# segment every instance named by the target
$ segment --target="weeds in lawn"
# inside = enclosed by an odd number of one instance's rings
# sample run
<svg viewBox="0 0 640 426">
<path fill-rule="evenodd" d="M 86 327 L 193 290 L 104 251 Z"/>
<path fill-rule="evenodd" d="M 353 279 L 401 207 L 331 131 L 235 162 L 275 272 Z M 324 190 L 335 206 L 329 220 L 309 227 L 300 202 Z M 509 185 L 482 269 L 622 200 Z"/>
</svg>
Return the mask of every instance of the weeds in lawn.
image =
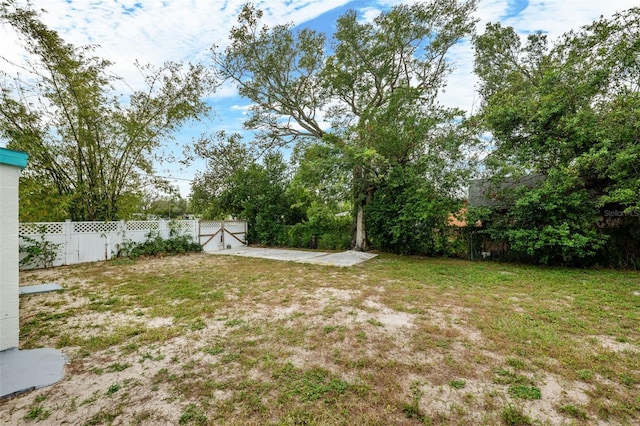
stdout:
<svg viewBox="0 0 640 426">
<path fill-rule="evenodd" d="M 120 410 L 119 408 L 112 412 L 101 410 L 92 416 L 89 420 L 84 423 L 84 426 L 91 426 L 105 424 L 111 424 L 120 414 Z"/>
<path fill-rule="evenodd" d="M 29 408 L 23 418 L 29 421 L 37 421 L 37 422 L 45 420 L 51 415 L 51 412 L 43 407 L 41 403 L 45 401 L 47 397 L 43 395 L 39 395 L 39 396 L 35 398 L 33 404 Z"/>
<path fill-rule="evenodd" d="M 114 394 L 120 390 L 121 388 L 121 386 L 117 383 L 115 383 L 110 386 L 109 387 L 106 393 L 109 396 Z"/>
<path fill-rule="evenodd" d="M 506 364 L 510 366 L 516 370 L 521 370 L 525 368 L 525 364 L 522 360 L 515 358 L 510 357 L 505 360 Z"/>
<path fill-rule="evenodd" d="M 377 327 L 384 327 L 384 323 L 383 323 L 380 321 L 372 318 L 372 319 L 367 320 L 368 323 Z"/>
<path fill-rule="evenodd" d="M 591 381 L 594 377 L 594 373 L 590 370 L 580 370 L 578 371 L 577 372 L 577 377 L 581 380 L 587 382 Z"/>
<path fill-rule="evenodd" d="M 116 362 L 107 366 L 106 372 L 118 372 L 123 371 L 128 368 L 131 367 L 131 363 L 122 363 Z"/>
<path fill-rule="evenodd" d="M 558 411 L 578 420 L 583 421 L 587 420 L 588 418 L 586 411 L 581 408 L 575 406 L 575 405 L 570 404 L 560 407 Z"/>
<path fill-rule="evenodd" d="M 534 386 L 518 385 L 513 385 L 508 388 L 508 392 L 512 397 L 521 399 L 532 400 L 541 399 L 542 395 L 540 389 Z"/>
<path fill-rule="evenodd" d="M 640 380 L 640 317 L 639 274 L 634 272 L 588 271 L 382 255 L 362 265 L 350 269 L 198 254 L 186 256 L 100 263 L 21 273 L 22 284 L 56 281 L 67 291 L 21 298 L 21 346 L 26 349 L 46 345 L 58 346 L 70 358 L 65 381 L 47 391 L 47 399 L 24 404 L 26 395 L 2 403 L 0 414 L 9 423 L 41 420 L 79 424 L 353 424 L 497 424 L 516 425 L 588 422 L 635 424 L 640 417 L 640 400 L 636 395 Z M 554 410 L 549 410 L 549 400 L 560 402 Z M 545 381 L 544 396 L 537 382 Z"/>
<path fill-rule="evenodd" d="M 421 386 L 419 382 L 414 382 L 411 386 L 411 402 L 403 404 L 402 411 L 406 417 L 412 419 L 416 419 L 422 422 L 425 422 L 426 418 L 421 411 L 420 406 L 420 401 L 423 395 L 423 393 L 420 387 Z"/>
<path fill-rule="evenodd" d="M 203 351 L 208 354 L 214 356 L 224 352 L 224 348 L 220 346 L 216 346 L 214 347 L 209 347 L 203 348 Z"/>
<path fill-rule="evenodd" d="M 323 329 L 324 333 L 327 334 L 328 334 L 336 330 L 338 328 L 335 326 L 325 326 Z"/>
<path fill-rule="evenodd" d="M 466 381 L 462 380 L 454 380 L 449 382 L 449 386 L 454 389 L 461 389 L 465 387 L 466 385 Z"/>
<path fill-rule="evenodd" d="M 345 381 L 333 376 L 329 371 L 319 367 L 314 367 L 306 371 L 302 371 L 298 369 L 290 363 L 286 363 L 272 374 L 278 384 L 284 398 L 288 400 L 293 396 L 303 402 L 308 402 L 322 399 L 327 404 L 332 404 L 342 395 L 347 391 L 349 384 Z"/>
<path fill-rule="evenodd" d="M 510 426 L 529 426 L 535 424 L 532 420 L 519 409 L 511 405 L 509 405 L 502 410 L 501 415 L 502 420 L 505 425 Z"/>
<path fill-rule="evenodd" d="M 208 419 L 203 409 L 196 406 L 196 404 L 189 404 L 184 410 L 182 414 L 179 419 L 179 424 L 182 425 L 192 424 L 201 425 L 207 425 Z"/>
<path fill-rule="evenodd" d="M 51 415 L 50 411 L 49 411 L 45 409 L 41 406 L 35 406 L 30 408 L 26 415 L 24 416 L 25 420 L 30 420 L 41 421 L 46 419 Z"/>
</svg>

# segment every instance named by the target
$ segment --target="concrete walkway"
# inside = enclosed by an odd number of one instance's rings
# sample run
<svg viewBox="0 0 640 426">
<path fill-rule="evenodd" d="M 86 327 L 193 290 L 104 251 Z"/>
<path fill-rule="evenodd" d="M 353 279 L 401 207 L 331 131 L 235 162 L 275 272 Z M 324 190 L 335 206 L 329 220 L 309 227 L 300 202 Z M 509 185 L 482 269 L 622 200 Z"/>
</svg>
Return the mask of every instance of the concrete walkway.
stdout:
<svg viewBox="0 0 640 426">
<path fill-rule="evenodd" d="M 19 294 L 22 295 L 36 294 L 45 293 L 62 290 L 64 289 L 57 283 L 43 283 L 45 284 L 26 286 L 19 286 Z"/>
<path fill-rule="evenodd" d="M 226 255 L 261 258 L 284 261 L 289 261 L 301 263 L 306 263 L 344 267 L 352 266 L 368 260 L 376 256 L 375 254 L 353 251 L 349 251 L 334 253 L 286 249 L 243 247 L 237 247 L 235 248 L 218 251 L 211 251 L 207 253 L 218 255 Z"/>
</svg>

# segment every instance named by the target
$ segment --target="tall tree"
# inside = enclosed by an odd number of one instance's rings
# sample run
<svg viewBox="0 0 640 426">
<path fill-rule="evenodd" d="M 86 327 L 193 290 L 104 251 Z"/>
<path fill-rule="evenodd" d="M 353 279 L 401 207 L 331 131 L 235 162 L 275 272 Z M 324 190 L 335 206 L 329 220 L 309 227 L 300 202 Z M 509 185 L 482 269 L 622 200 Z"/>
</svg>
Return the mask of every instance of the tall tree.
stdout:
<svg viewBox="0 0 640 426">
<path fill-rule="evenodd" d="M 412 161 L 428 152 L 440 126 L 461 115 L 460 111 L 448 110 L 438 105 L 436 98 L 444 86 L 451 66 L 446 57 L 448 50 L 463 37 L 471 33 L 475 22 L 471 16 L 477 1 L 432 0 L 411 5 L 399 5 L 381 14 L 371 23 L 359 22 L 356 12 L 350 12 L 339 19 L 331 49 L 326 48 L 326 35 L 307 29 L 294 32 L 291 25 L 281 25 L 269 28 L 260 24 L 262 12 L 249 5 L 244 7 L 230 35 L 231 43 L 224 52 L 214 49 L 214 60 L 221 77 L 236 82 L 240 93 L 254 104 L 245 126 L 260 132 L 262 140 L 269 146 L 282 145 L 310 137 L 339 150 L 351 159 L 353 166 L 352 178 L 353 198 L 356 214 L 354 249 L 366 249 L 365 207 L 375 194 L 378 178 L 383 174 L 385 165 Z M 439 153 L 441 157 L 457 156 L 463 142 L 459 140 L 454 144 L 443 144 L 449 150 Z M 388 140 L 382 135 L 403 135 Z M 409 110 L 413 113 L 408 117 L 404 114 Z"/>
<path fill-rule="evenodd" d="M 523 43 L 512 28 L 506 28 L 498 24 L 489 24 L 484 34 L 476 38 L 476 71 L 480 78 L 480 91 L 484 99 L 481 116 L 487 128 L 493 134 L 496 147 L 487 163 L 496 175 L 537 173 L 546 176 L 546 181 L 535 188 L 513 194 L 512 208 L 508 216 L 498 222 L 505 227 L 499 231 L 517 250 L 541 261 L 569 262 L 590 257 L 604 244 L 603 227 L 598 224 L 603 206 L 626 213 L 631 221 L 640 208 L 640 8 L 633 8 L 564 35 L 550 47 L 544 34 L 533 34 Z M 633 229 L 638 233 L 637 221 Z"/>
<path fill-rule="evenodd" d="M 46 182 L 66 204 L 70 218 L 77 220 L 102 220 L 119 218 L 119 201 L 124 195 L 133 193 L 153 172 L 153 154 L 184 123 L 205 113 L 208 107 L 200 99 L 211 87 L 212 80 L 203 67 L 167 63 L 160 67 L 138 66 L 147 84 L 146 91 L 134 91 L 126 102 L 114 96 L 114 77 L 108 73 L 109 62 L 94 56 L 92 47 L 76 47 L 65 42 L 57 33 L 44 25 L 35 11 L 15 6 L 15 2 L 9 1 L 0 5 L 0 22 L 12 26 L 21 38 L 28 58 L 24 63 L 10 64 L 21 72 L 11 75 L 3 70 L 0 74 L 0 136 L 6 140 L 9 147 L 26 151 L 30 156 L 29 172 L 24 176 Z"/>
</svg>

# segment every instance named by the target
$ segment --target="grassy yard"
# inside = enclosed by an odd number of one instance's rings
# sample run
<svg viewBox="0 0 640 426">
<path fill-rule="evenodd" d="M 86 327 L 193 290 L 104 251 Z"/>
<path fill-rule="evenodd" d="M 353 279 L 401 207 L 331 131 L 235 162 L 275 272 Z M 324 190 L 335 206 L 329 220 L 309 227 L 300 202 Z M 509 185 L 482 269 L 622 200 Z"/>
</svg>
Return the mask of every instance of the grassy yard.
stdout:
<svg viewBox="0 0 640 426">
<path fill-rule="evenodd" d="M 21 285 L 55 281 L 66 287 L 64 292 L 21 297 L 21 348 L 58 347 L 69 357 L 65 379 L 56 385 L 1 402 L 0 414 L 3 424 L 130 424 L 417 425 L 638 424 L 640 420 L 640 273 L 633 272 L 555 269 L 480 262 L 383 256 L 351 268 L 344 268 L 200 254 L 186 256 L 109 262 L 21 273 Z"/>
</svg>

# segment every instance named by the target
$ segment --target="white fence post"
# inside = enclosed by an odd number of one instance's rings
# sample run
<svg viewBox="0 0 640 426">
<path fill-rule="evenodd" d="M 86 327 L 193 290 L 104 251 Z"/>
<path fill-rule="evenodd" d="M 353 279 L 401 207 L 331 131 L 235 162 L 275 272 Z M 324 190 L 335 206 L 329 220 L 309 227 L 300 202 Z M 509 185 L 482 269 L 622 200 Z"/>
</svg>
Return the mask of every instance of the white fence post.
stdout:
<svg viewBox="0 0 640 426">
<path fill-rule="evenodd" d="M 200 220 L 196 219 L 194 221 L 193 219 L 192 234 L 192 240 L 195 242 L 200 243 L 199 238 L 199 221 Z"/>
<path fill-rule="evenodd" d="M 125 221 L 121 219 L 119 226 L 118 237 L 116 242 L 117 246 L 116 252 L 119 252 L 123 244 L 126 239 L 126 232 L 127 226 Z"/>
<path fill-rule="evenodd" d="M 160 219 L 159 224 L 159 234 L 161 238 L 165 239 L 169 236 L 168 235 L 167 223 L 165 219 Z"/>
<path fill-rule="evenodd" d="M 73 224 L 70 219 L 67 219 L 63 225 L 64 243 L 64 255 L 63 264 L 68 265 L 76 262 L 74 260 L 75 248 L 72 241 Z"/>
</svg>

